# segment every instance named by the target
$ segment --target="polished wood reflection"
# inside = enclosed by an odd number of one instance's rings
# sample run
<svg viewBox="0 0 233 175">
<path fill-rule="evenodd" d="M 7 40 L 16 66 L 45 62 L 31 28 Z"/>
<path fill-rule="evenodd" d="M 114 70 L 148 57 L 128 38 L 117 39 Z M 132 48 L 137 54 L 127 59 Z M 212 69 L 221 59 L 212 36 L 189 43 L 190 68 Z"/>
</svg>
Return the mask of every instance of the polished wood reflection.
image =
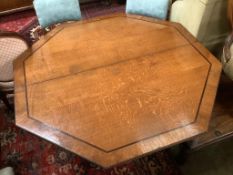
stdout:
<svg viewBox="0 0 233 175">
<path fill-rule="evenodd" d="M 8 13 L 6 12 L 11 12 L 15 11 L 29 7 L 32 7 L 33 1 L 34 0 L 1 0 L 0 3 L 0 15 L 3 14 Z"/>
<path fill-rule="evenodd" d="M 178 24 L 160 21 L 145 17 L 119 14 L 102 18 L 62 25 L 58 27 L 43 38 L 15 62 L 15 92 L 16 124 L 20 127 L 25 129 L 104 167 L 108 167 L 169 146 L 188 139 L 207 130 L 208 125 L 221 70 L 219 62 L 182 27 Z"/>
</svg>

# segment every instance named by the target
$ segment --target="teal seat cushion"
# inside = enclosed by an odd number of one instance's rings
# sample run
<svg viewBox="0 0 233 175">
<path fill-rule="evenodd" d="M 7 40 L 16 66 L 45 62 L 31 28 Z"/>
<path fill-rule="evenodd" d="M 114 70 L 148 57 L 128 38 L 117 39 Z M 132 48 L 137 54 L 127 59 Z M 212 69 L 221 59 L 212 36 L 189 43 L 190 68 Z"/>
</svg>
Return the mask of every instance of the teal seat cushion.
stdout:
<svg viewBox="0 0 233 175">
<path fill-rule="evenodd" d="M 166 19 L 168 10 L 169 2 L 169 0 L 127 0 L 126 11 L 128 13 L 143 15 L 153 17 L 160 19 Z"/>
<path fill-rule="evenodd" d="M 58 23 L 67 21 L 80 20 L 81 18 L 81 13 L 80 9 L 79 2 L 78 0 L 34 0 L 34 2 L 33 2 L 39 22 L 40 26 L 43 28 L 50 26 L 50 25 Z"/>
</svg>

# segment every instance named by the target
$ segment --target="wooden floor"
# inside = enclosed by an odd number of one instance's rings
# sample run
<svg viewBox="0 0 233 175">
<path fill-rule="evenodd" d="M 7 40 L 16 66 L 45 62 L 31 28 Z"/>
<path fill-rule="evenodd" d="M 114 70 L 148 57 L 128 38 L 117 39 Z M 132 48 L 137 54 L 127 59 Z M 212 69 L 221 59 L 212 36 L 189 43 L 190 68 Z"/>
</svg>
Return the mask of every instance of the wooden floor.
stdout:
<svg viewBox="0 0 233 175">
<path fill-rule="evenodd" d="M 233 137 L 233 81 L 232 81 L 224 75 L 222 75 L 217 95 L 215 105 L 213 110 L 212 119 L 210 123 L 209 130 L 208 132 L 204 134 L 197 137 L 194 141 L 191 147 L 195 149 L 198 149 L 206 145 L 217 142 L 230 137 Z"/>
</svg>

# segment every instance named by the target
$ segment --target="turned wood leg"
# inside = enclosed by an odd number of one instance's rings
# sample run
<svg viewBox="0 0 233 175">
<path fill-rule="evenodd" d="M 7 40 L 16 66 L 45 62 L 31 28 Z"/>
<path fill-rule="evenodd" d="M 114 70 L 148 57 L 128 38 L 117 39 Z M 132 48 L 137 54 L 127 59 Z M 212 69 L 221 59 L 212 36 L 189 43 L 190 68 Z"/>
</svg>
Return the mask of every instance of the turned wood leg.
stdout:
<svg viewBox="0 0 233 175">
<path fill-rule="evenodd" d="M 176 160 L 178 164 L 183 165 L 186 161 L 188 158 L 188 154 L 190 151 L 190 149 L 187 143 L 183 143 L 179 145 L 179 151 L 177 157 L 176 155 Z"/>
</svg>

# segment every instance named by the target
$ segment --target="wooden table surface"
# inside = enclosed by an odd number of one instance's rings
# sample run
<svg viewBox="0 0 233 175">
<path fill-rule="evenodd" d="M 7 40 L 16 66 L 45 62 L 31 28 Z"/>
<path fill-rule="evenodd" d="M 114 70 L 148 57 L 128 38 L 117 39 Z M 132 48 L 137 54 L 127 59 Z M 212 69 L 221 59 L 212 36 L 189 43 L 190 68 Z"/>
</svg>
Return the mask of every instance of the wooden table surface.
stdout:
<svg viewBox="0 0 233 175">
<path fill-rule="evenodd" d="M 179 24 L 159 21 L 151 18 L 131 15 L 118 14 L 111 16 L 61 25 L 40 40 L 14 63 L 16 124 L 20 127 L 104 167 L 108 167 L 167 147 L 184 141 L 206 131 L 208 126 L 221 70 L 221 64 Z"/>
</svg>

